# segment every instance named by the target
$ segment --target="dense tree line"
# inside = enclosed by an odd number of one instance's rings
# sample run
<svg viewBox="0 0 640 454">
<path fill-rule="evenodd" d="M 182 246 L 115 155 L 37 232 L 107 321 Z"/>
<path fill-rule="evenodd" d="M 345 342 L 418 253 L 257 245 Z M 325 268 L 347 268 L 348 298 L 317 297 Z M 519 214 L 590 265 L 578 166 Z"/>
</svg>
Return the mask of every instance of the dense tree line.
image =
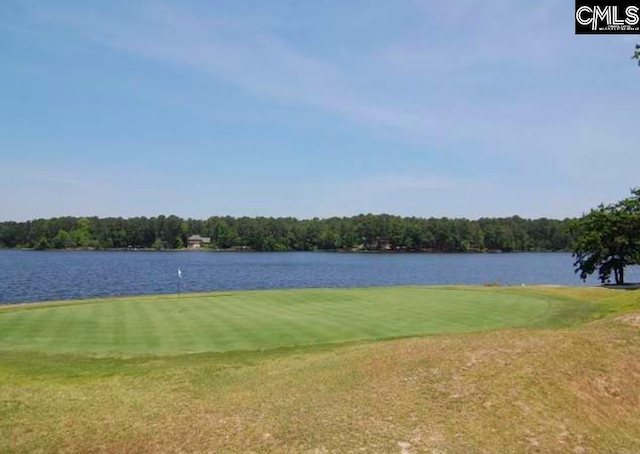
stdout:
<svg viewBox="0 0 640 454">
<path fill-rule="evenodd" d="M 207 220 L 185 219 L 176 216 L 138 217 L 131 218 L 63 217 L 22 222 L 0 222 L 0 248 L 65 249 L 81 248 L 90 249 L 178 249 L 186 246 L 188 236 L 195 234 L 210 237 L 212 249 L 227 249 L 271 251 L 351 250 L 437 252 L 504 251 L 550 251 L 570 249 L 569 219 L 562 220 L 542 219 L 528 220 L 517 216 L 506 218 L 483 218 L 476 220 L 441 218 L 423 218 L 368 214 L 351 217 L 301 220 L 294 218 L 239 217 L 211 217 Z"/>
</svg>

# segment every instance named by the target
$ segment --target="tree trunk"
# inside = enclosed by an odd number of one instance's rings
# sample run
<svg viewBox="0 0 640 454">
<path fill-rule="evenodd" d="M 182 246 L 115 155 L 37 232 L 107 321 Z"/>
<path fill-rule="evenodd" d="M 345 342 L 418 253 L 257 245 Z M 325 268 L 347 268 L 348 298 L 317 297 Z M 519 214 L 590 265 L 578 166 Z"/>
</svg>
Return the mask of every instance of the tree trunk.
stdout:
<svg viewBox="0 0 640 454">
<path fill-rule="evenodd" d="M 614 268 L 614 273 L 615 281 L 616 285 L 623 285 L 624 283 L 624 267 L 618 267 Z"/>
</svg>

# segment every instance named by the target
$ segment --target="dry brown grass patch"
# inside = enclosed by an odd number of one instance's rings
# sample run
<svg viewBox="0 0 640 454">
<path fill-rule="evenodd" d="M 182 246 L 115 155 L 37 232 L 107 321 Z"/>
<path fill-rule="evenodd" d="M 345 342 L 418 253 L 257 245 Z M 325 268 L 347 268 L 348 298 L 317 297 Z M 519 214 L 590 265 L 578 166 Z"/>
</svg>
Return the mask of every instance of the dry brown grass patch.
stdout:
<svg viewBox="0 0 640 454">
<path fill-rule="evenodd" d="M 384 342 L 340 348 L 332 351 L 282 356 L 238 367 L 216 366 L 216 358 L 198 357 L 179 367 L 168 366 L 147 376 L 117 377 L 76 385 L 22 386 L 3 390 L 3 399 L 17 404 L 3 449 L 8 452 L 92 452 L 115 453 L 189 452 L 370 452 L 374 453 L 463 452 L 640 452 L 640 337 L 636 329 L 610 324 L 597 324 L 583 329 L 535 331 L 520 330 Z"/>
</svg>

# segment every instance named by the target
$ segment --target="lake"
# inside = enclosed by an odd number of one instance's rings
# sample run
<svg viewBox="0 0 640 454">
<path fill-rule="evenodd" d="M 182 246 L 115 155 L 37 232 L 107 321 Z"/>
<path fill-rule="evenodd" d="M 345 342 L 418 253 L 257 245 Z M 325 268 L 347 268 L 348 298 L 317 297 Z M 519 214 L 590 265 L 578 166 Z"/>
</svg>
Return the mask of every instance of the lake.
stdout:
<svg viewBox="0 0 640 454">
<path fill-rule="evenodd" d="M 12 303 L 97 297 L 206 291 L 287 288 L 380 286 L 425 284 L 434 285 L 498 283 L 502 285 L 538 284 L 577 285 L 598 285 L 596 278 L 583 283 L 573 271 L 571 253 L 448 254 L 291 252 L 285 253 L 221 252 L 166 252 L 38 251 L 0 250 L 0 303 Z M 627 272 L 627 281 L 640 281 L 640 271 L 635 267 Z M 182 280 L 178 278 L 177 269 L 182 269 Z"/>
</svg>

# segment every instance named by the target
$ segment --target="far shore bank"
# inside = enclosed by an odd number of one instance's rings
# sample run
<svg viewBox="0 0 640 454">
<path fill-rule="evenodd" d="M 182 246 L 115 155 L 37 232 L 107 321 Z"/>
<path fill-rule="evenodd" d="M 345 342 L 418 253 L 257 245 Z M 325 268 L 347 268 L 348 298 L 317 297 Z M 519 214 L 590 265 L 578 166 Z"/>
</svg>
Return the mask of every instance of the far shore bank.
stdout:
<svg viewBox="0 0 640 454">
<path fill-rule="evenodd" d="M 0 251 L 24 251 L 47 252 L 181 252 L 204 253 L 242 253 L 246 252 L 253 253 L 345 253 L 372 254 L 484 254 L 537 253 L 570 253 L 570 250 L 480 250 L 455 251 L 435 250 L 408 250 L 404 249 L 394 250 L 348 249 L 326 249 L 304 250 L 261 250 L 246 248 L 217 249 L 213 248 L 179 248 L 175 249 L 167 248 L 160 249 L 152 248 L 70 248 L 58 249 L 54 248 L 42 249 L 34 248 L 18 247 L 16 248 L 0 248 Z"/>
</svg>

